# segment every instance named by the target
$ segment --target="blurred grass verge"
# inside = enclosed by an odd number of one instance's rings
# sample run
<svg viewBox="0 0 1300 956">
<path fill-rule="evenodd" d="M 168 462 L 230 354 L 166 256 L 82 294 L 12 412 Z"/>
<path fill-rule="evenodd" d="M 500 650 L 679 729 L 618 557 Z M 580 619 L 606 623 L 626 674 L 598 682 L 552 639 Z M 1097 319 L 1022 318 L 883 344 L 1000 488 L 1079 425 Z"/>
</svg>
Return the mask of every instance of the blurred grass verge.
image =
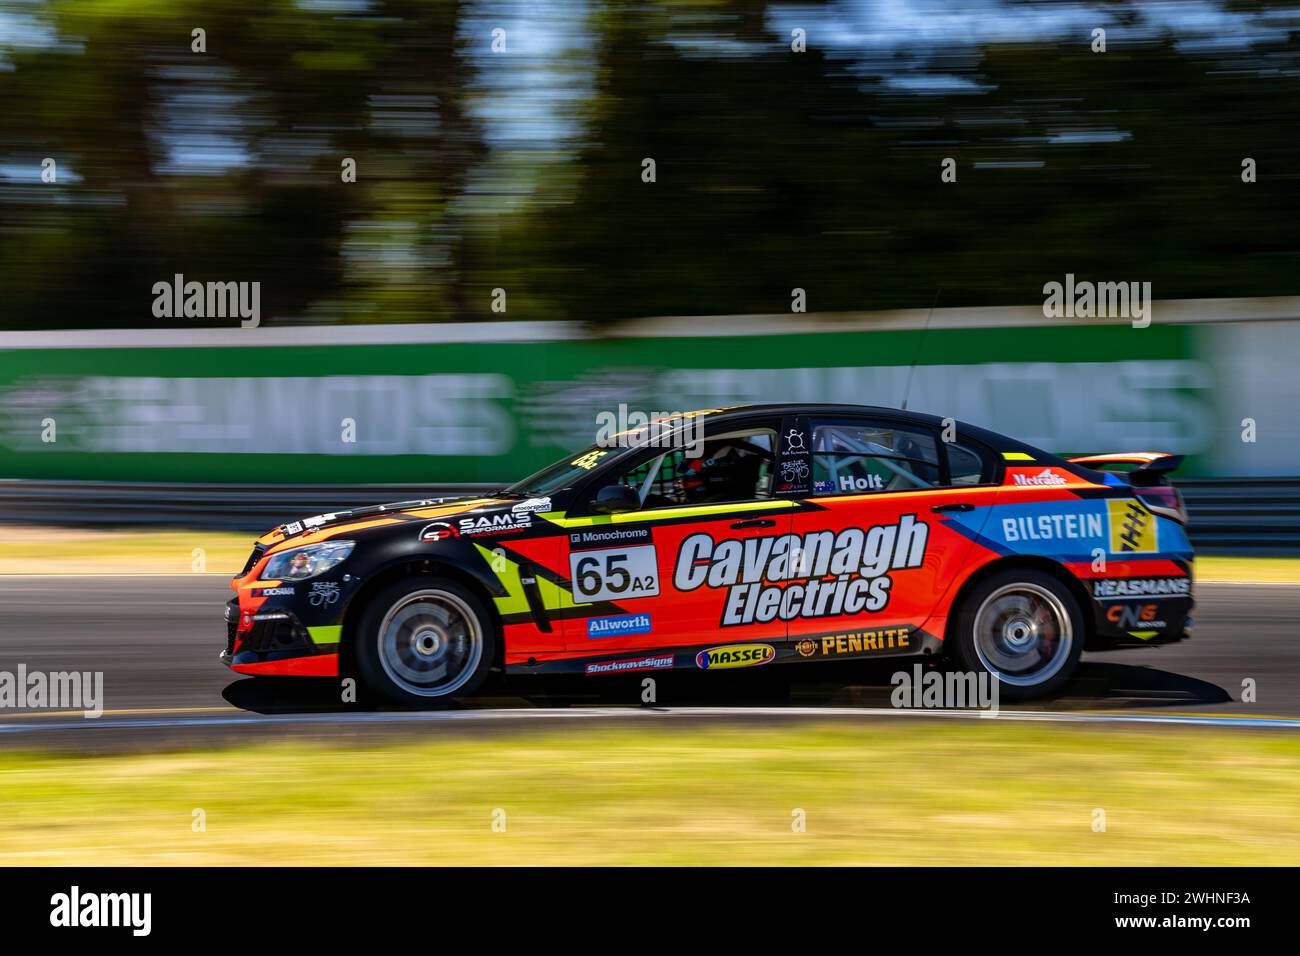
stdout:
<svg viewBox="0 0 1300 956">
<path fill-rule="evenodd" d="M 1029 726 L 991 721 L 963 725 L 881 720 L 856 727 L 807 725 L 778 728 L 702 728 L 696 725 L 517 734 L 424 742 L 266 744 L 216 751 L 104 756 L 0 755 L 6 811 L 0 818 L 0 862 L 6 865 L 259 865 L 514 865 L 518 864 L 855 865 L 1297 865 L 1300 857 L 1300 739 L 1292 735 Z M 806 812 L 806 833 L 792 830 L 798 810 Z M 195 833 L 191 822 L 201 808 L 207 829 Z M 505 832 L 492 830 L 495 811 L 504 811 Z M 1105 832 L 1094 829 L 1104 811 Z"/>
<path fill-rule="evenodd" d="M 0 525 L 0 574 L 189 573 L 195 570 L 195 549 L 202 550 L 202 567 L 210 573 L 234 574 L 244 565 L 256 536 L 242 532 L 167 530 L 93 530 L 57 527 Z M 1196 579 L 1202 582 L 1300 584 L 1300 557 L 1238 557 L 1206 555 L 1196 558 Z"/>
<path fill-rule="evenodd" d="M 243 532 L 223 532 L 188 530 L 103 530 L 27 525 L 0 525 L 0 574 L 218 573 L 232 575 L 240 570 L 252 549 L 255 535 Z"/>
</svg>

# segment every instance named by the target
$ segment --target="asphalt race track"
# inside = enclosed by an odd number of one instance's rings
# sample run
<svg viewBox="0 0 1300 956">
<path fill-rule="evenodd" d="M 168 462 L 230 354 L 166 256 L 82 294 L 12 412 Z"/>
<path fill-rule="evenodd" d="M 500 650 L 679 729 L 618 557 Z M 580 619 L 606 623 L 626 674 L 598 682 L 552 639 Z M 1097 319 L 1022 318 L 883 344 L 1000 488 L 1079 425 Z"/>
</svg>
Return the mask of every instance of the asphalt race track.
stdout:
<svg viewBox="0 0 1300 956">
<path fill-rule="evenodd" d="M 493 687 L 468 705 L 427 713 L 340 702 L 337 681 L 245 678 L 231 673 L 216 658 L 224 643 L 223 605 L 229 594 L 225 575 L 0 577 L 0 671 L 103 671 L 104 714 L 93 721 L 75 713 L 11 709 L 0 711 L 0 746 L 144 747 L 181 745 L 198 734 L 222 736 L 271 733 L 360 734 L 378 730 L 425 733 L 504 724 L 655 716 L 775 720 L 823 716 L 835 719 L 897 719 L 909 714 L 889 709 L 890 677 L 901 661 L 853 665 L 808 664 L 739 672 L 662 675 L 655 707 L 641 705 L 638 683 L 622 678 L 594 678 L 563 683 L 513 680 Z M 1064 697 L 1050 702 L 1013 708 L 1022 719 L 1196 723 L 1300 729 L 1300 651 L 1296 646 L 1300 586 L 1198 584 L 1195 637 L 1178 645 L 1086 655 L 1075 683 Z M 1241 702 L 1243 679 L 1256 681 L 1256 702 Z"/>
</svg>

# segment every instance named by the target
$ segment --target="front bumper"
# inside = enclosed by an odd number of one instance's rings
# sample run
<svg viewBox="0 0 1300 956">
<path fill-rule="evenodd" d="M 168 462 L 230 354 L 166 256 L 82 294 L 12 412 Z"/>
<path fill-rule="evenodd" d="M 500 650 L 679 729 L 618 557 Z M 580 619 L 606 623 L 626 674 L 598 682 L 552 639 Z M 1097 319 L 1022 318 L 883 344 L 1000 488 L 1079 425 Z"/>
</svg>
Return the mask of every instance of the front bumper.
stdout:
<svg viewBox="0 0 1300 956">
<path fill-rule="evenodd" d="M 241 612 L 238 600 L 232 600 L 225 605 L 226 647 L 218 657 L 236 673 L 259 675 L 336 677 L 339 673 L 337 628 L 305 628 L 291 611 L 279 609 L 256 613 Z M 325 643 L 328 637 L 336 638 L 334 643 Z"/>
</svg>

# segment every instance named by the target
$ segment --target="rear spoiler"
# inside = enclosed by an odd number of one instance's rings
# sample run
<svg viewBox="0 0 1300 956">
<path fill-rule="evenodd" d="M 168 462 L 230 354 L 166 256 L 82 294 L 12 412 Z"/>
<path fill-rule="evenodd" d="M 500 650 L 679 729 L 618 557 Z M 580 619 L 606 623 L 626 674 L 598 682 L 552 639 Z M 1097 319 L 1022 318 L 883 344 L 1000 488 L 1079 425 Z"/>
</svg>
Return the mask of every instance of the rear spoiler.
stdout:
<svg viewBox="0 0 1300 956">
<path fill-rule="evenodd" d="M 1150 452 L 1131 452 L 1127 453 L 1097 454 L 1068 457 L 1068 462 L 1104 471 L 1109 470 L 1106 465 L 1136 465 L 1137 467 L 1124 472 L 1126 478 L 1135 486 L 1147 486 L 1165 483 L 1169 474 L 1181 467 L 1185 456 Z"/>
</svg>

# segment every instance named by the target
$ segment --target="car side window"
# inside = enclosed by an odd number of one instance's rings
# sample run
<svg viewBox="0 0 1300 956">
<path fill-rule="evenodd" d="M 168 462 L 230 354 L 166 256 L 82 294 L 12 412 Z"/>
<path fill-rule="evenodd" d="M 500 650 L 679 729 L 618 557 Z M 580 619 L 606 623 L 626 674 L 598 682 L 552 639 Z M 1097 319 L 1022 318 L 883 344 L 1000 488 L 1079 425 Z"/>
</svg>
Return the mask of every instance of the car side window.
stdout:
<svg viewBox="0 0 1300 956">
<path fill-rule="evenodd" d="M 749 428 L 705 438 L 696 456 L 688 455 L 688 449 L 670 449 L 642 461 L 618 477 L 614 482 L 633 488 L 638 494 L 644 508 L 668 507 L 694 504 L 740 502 L 771 497 L 772 475 L 776 444 L 776 432 L 768 428 Z"/>
<path fill-rule="evenodd" d="M 946 443 L 951 484 L 955 486 L 986 484 L 993 481 L 994 461 L 991 453 L 979 445 L 958 441 Z"/>
<path fill-rule="evenodd" d="M 932 487 L 940 483 L 939 458 L 933 434 L 927 430 L 879 422 L 861 420 L 814 422 L 811 447 L 813 460 L 813 495 L 856 494 L 889 491 L 904 491 Z"/>
</svg>

